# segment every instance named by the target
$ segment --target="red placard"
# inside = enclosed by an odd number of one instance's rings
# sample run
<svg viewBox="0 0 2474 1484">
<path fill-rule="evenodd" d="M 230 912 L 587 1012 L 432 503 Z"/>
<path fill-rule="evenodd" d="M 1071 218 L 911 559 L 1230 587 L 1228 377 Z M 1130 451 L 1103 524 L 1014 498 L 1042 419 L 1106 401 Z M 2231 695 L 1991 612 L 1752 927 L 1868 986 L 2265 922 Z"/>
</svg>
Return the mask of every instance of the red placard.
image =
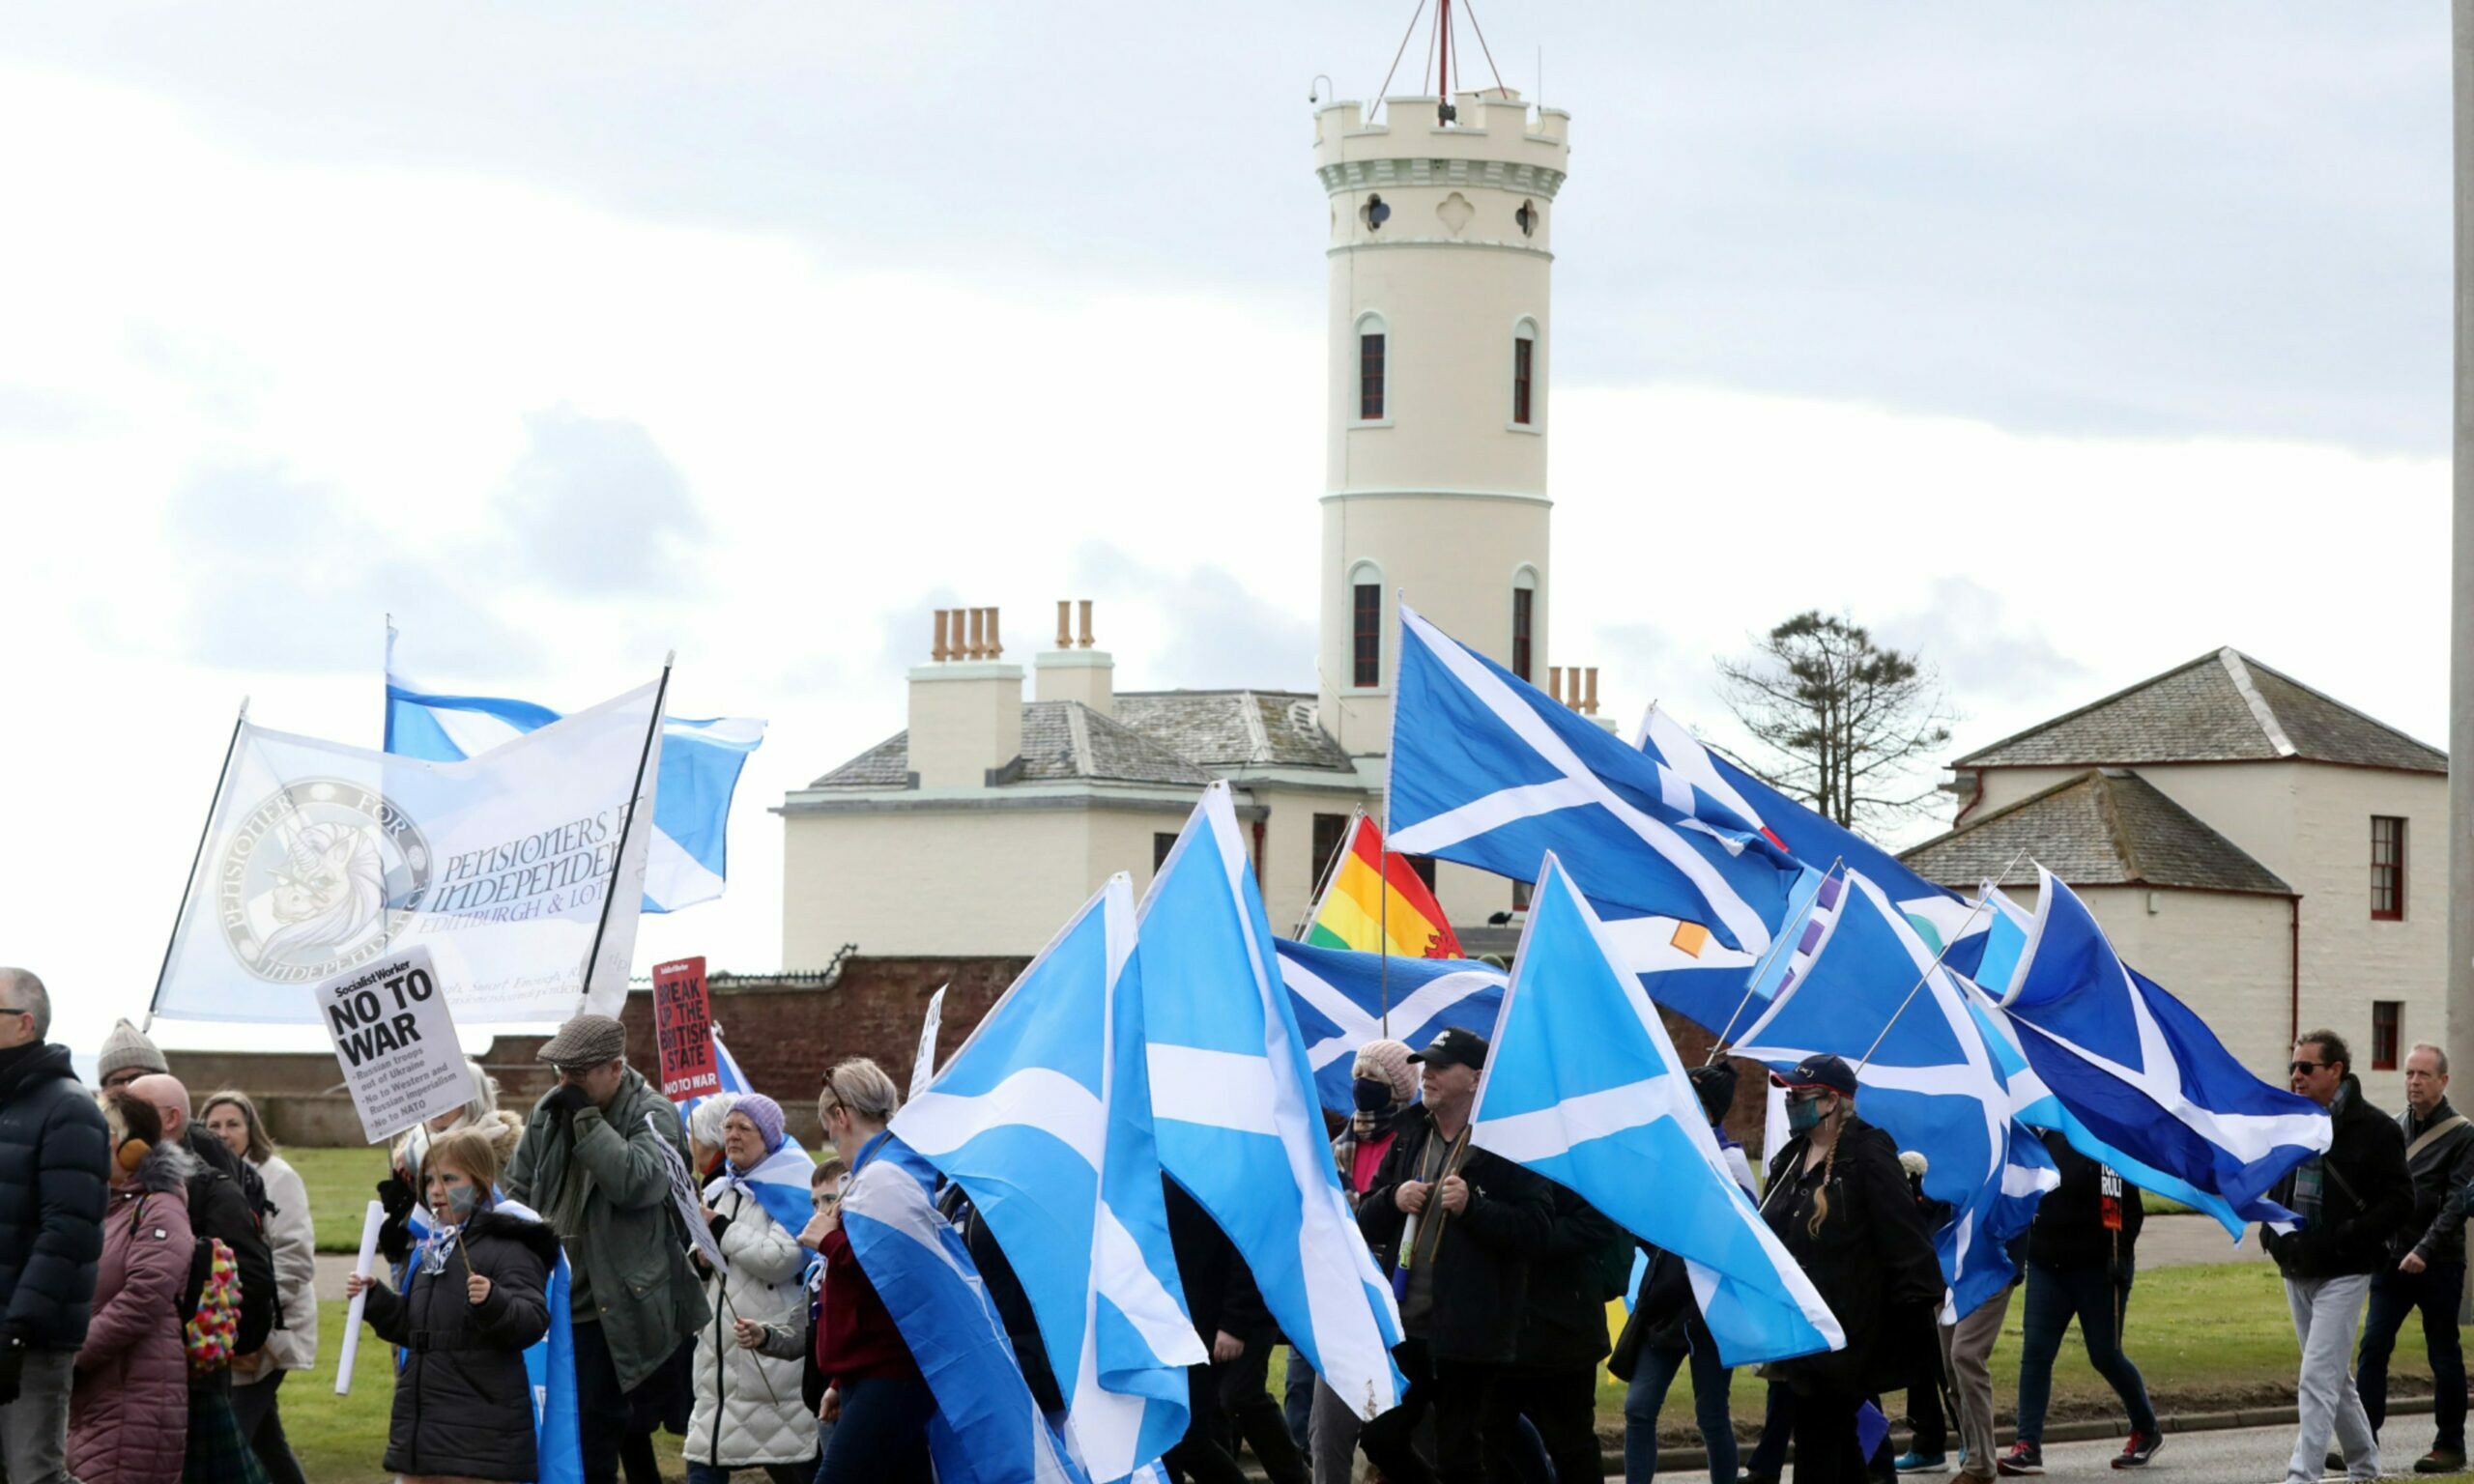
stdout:
<svg viewBox="0 0 2474 1484">
<path fill-rule="evenodd" d="M 674 1101 L 683 1101 L 722 1091 L 715 1054 L 704 957 L 698 956 L 656 965 L 653 971 L 654 1016 L 662 1093 Z"/>
</svg>

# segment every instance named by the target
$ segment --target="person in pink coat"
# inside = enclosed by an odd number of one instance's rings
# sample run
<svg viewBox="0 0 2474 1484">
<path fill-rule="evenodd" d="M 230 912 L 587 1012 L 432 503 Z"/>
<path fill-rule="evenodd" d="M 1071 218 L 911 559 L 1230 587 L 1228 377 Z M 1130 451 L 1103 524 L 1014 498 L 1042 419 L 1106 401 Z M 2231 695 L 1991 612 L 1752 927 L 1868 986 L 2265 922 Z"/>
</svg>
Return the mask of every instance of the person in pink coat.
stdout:
<svg viewBox="0 0 2474 1484">
<path fill-rule="evenodd" d="M 194 1163 L 177 1140 L 164 1140 L 154 1109 L 115 1090 L 101 1098 L 115 1156 L 91 1326 L 74 1361 L 68 1451 L 69 1470 L 83 1484 L 178 1484 L 184 1473 L 187 1407 L 187 1364 L 178 1305 L 189 1276 L 193 1244 L 185 1182 Z"/>
</svg>

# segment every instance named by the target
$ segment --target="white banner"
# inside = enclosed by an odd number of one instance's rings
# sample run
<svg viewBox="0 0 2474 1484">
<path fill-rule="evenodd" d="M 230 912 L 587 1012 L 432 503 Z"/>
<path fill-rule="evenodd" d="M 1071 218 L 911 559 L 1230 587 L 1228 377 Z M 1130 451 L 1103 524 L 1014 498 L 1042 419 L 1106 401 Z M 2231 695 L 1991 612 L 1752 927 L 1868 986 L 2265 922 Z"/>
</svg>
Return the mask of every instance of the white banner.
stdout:
<svg viewBox="0 0 2474 1484">
<path fill-rule="evenodd" d="M 242 725 L 152 1013 L 166 1018 L 303 1024 L 323 1018 L 314 987 L 417 944 L 429 950 L 458 1023 L 558 1022 L 585 1009 L 617 1015 L 623 1002 L 641 904 L 661 739 L 653 724 L 658 686 L 651 683 L 461 762 L 429 762 Z M 591 986 L 581 983 L 609 897 L 615 892 Z M 642 793 L 621 860 L 621 836 L 641 764 Z"/>
<path fill-rule="evenodd" d="M 369 1143 L 377 1145 L 442 1113 L 457 1110 L 474 1099 L 472 1077 L 427 948 L 416 945 L 370 966 L 353 971 L 318 988 L 315 999 L 335 1046 L 337 1058 Z"/>
</svg>

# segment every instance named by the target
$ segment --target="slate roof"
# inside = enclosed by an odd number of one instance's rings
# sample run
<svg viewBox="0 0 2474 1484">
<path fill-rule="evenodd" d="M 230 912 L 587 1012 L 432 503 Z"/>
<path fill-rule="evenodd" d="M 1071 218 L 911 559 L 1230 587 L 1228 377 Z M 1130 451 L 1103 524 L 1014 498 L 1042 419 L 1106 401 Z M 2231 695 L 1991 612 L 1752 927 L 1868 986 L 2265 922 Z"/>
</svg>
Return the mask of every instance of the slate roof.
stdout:
<svg viewBox="0 0 2474 1484">
<path fill-rule="evenodd" d="M 1240 689 L 1222 691 L 1120 692 L 1113 698 L 1117 720 L 1163 744 L 1191 762 L 1212 767 L 1275 766 L 1352 771 L 1351 761 L 1338 742 L 1317 722 L 1315 698 L 1309 694 Z"/>
<path fill-rule="evenodd" d="M 1928 880 L 1970 893 L 2026 852 L 2000 884 L 2033 886 L 2039 862 L 2071 886 L 2133 885 L 2291 896 L 2293 891 L 2274 872 L 2131 770 L 2090 769 L 1901 854 L 1901 861 Z"/>
<path fill-rule="evenodd" d="M 1201 787 L 1213 782 L 1213 775 L 1138 730 L 1074 701 L 1036 701 L 1023 704 L 1021 767 L 1003 782 L 1109 781 Z M 879 743 L 809 785 L 816 789 L 897 789 L 909 785 L 906 729 Z"/>
<path fill-rule="evenodd" d="M 2411 771 L 2446 773 L 2447 755 L 2229 647 L 2212 653 L 1957 759 L 1954 768 L 2012 766 L 2131 766 L 2167 762 L 2300 759 Z"/>
</svg>

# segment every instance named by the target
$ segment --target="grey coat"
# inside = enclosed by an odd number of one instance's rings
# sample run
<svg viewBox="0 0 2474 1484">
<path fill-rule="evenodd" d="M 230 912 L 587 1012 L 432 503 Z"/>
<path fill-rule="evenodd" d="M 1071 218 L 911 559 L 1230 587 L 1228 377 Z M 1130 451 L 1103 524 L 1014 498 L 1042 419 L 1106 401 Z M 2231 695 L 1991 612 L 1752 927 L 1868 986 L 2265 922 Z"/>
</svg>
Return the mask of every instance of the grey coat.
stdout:
<svg viewBox="0 0 2474 1484">
<path fill-rule="evenodd" d="M 686 1240 L 674 1210 L 665 1142 L 685 1166 L 684 1132 L 675 1106 L 632 1068 L 626 1070 L 608 1111 L 589 1105 L 569 1120 L 551 1110 L 546 1097 L 533 1107 L 502 1185 L 504 1193 L 557 1222 L 566 1181 L 582 1182 L 583 1230 L 558 1232 L 589 1283 L 589 1294 L 623 1389 L 632 1390 L 653 1376 L 710 1318 L 710 1311 L 686 1255 Z"/>
</svg>

